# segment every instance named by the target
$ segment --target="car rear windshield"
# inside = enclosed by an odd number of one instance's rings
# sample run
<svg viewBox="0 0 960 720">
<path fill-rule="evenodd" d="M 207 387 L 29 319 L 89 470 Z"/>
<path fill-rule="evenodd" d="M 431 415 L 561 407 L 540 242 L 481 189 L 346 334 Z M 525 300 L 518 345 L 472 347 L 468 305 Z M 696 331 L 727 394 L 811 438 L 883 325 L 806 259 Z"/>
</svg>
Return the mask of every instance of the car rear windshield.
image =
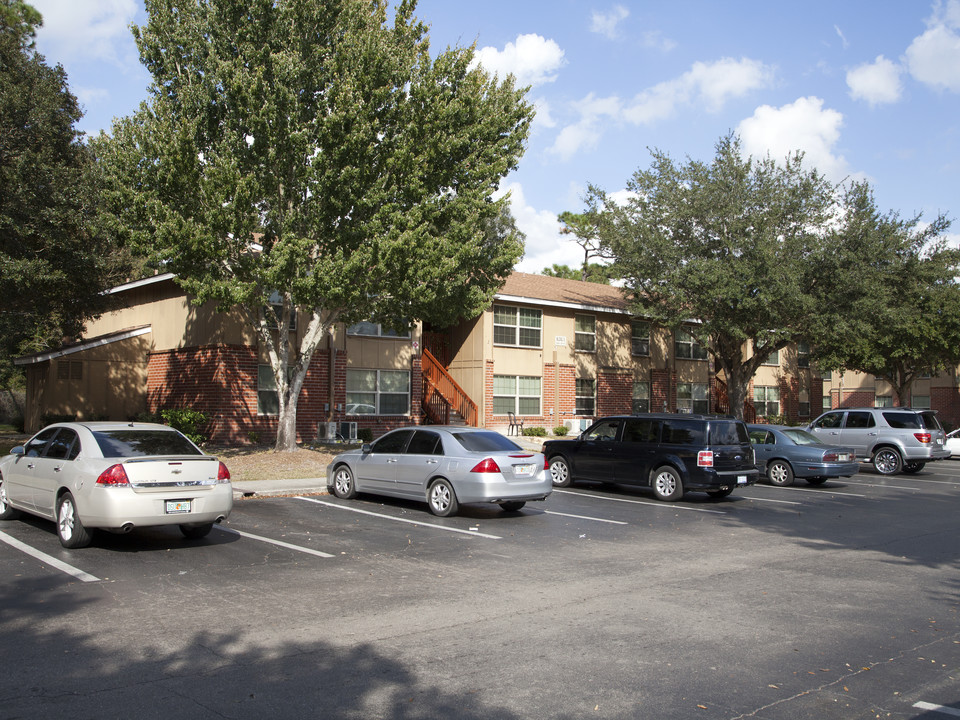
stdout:
<svg viewBox="0 0 960 720">
<path fill-rule="evenodd" d="M 95 431 L 93 434 L 104 457 L 108 458 L 149 456 L 158 455 L 200 455 L 204 454 L 184 436 L 175 430 L 118 430 Z"/>
<path fill-rule="evenodd" d="M 468 451 L 482 452 L 513 451 L 521 450 L 521 447 L 501 434 L 494 432 L 453 432 L 452 436 Z"/>
<path fill-rule="evenodd" d="M 882 414 L 884 418 L 890 427 L 898 429 L 914 429 L 943 430 L 941 426 L 935 412 L 931 411 L 921 412 L 903 412 L 889 411 Z"/>
<path fill-rule="evenodd" d="M 745 424 L 732 420 L 715 420 L 710 422 L 710 445 L 736 445 L 749 443 L 749 435 Z"/>
</svg>

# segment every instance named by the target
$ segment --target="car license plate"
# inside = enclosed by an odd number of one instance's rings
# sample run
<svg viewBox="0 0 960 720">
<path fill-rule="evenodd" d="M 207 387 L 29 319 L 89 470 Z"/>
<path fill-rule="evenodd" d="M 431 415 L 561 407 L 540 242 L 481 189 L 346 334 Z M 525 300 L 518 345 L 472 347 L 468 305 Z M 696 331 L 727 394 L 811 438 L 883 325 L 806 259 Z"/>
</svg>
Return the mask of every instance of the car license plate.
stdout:
<svg viewBox="0 0 960 720">
<path fill-rule="evenodd" d="M 747 484 L 748 479 L 747 476 L 737 476 L 737 484 Z"/>
<path fill-rule="evenodd" d="M 536 473 L 537 464 L 525 464 L 521 465 L 513 465 L 515 476 L 524 477 L 533 477 Z"/>
<path fill-rule="evenodd" d="M 846 453 L 842 453 L 838 455 L 838 460 L 841 462 L 847 462 L 851 461 L 851 457 L 850 454 Z"/>
<path fill-rule="evenodd" d="M 165 503 L 165 514 L 176 514 L 191 513 L 191 500 L 167 500 Z"/>
</svg>

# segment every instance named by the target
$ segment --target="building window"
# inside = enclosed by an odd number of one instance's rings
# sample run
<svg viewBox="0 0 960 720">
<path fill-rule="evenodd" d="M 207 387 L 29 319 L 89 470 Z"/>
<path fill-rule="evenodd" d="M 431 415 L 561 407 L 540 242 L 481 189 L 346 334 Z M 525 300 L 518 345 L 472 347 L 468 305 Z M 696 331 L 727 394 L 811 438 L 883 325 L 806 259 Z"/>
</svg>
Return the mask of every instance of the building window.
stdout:
<svg viewBox="0 0 960 720">
<path fill-rule="evenodd" d="M 775 366 L 779 367 L 780 363 L 779 354 L 779 350 L 775 350 L 761 363 L 764 365 Z"/>
<path fill-rule="evenodd" d="M 797 362 L 799 368 L 810 368 L 810 348 L 808 343 L 800 342 L 797 346 Z"/>
<path fill-rule="evenodd" d="M 593 416 L 595 413 L 596 395 L 596 381 L 592 379 L 577 378 L 575 382 L 575 414 L 583 416 Z"/>
<path fill-rule="evenodd" d="M 278 391 L 272 367 L 269 365 L 258 365 L 258 404 L 257 411 L 259 415 L 277 415 L 279 411 L 279 402 Z M 288 376 L 292 373 L 292 369 L 288 367 Z"/>
<path fill-rule="evenodd" d="M 832 396 L 829 394 L 824 394 L 822 400 L 822 411 L 827 411 L 832 409 Z"/>
<path fill-rule="evenodd" d="M 541 381 L 540 377 L 495 375 L 493 379 L 493 411 L 495 415 L 506 415 L 509 411 L 522 416 L 540 416 L 541 386 Z"/>
<path fill-rule="evenodd" d="M 267 321 L 272 329 L 279 329 L 281 319 L 283 310 L 283 299 L 279 292 L 274 291 L 271 295 L 268 302 L 269 307 L 273 314 L 264 310 L 267 317 Z M 295 331 L 297 328 L 297 312 L 295 307 L 291 307 L 289 331 Z"/>
<path fill-rule="evenodd" d="M 677 383 L 677 407 L 680 412 L 709 413 L 709 385 L 705 383 Z"/>
<path fill-rule="evenodd" d="M 688 330 L 684 329 L 680 329 L 676 332 L 675 339 L 675 353 L 677 358 L 686 359 L 704 360 L 708 357 L 706 349 L 696 341 Z"/>
<path fill-rule="evenodd" d="M 754 403 L 756 410 L 758 416 L 767 417 L 780 415 L 780 391 L 779 387 L 773 386 L 754 386 Z"/>
<path fill-rule="evenodd" d="M 887 396 L 879 395 L 875 396 L 874 407 L 882 408 L 883 407 L 893 407 L 892 396 Z"/>
<path fill-rule="evenodd" d="M 375 414 L 382 415 L 408 415 L 410 406 L 410 375 L 409 371 L 384 370 L 348 369 L 346 376 L 346 414 L 351 415 Z"/>
<path fill-rule="evenodd" d="M 59 360 L 57 363 L 57 376 L 58 380 L 81 380 L 83 375 L 82 370 L 83 365 L 82 361 L 73 361 Z"/>
<path fill-rule="evenodd" d="M 930 395 L 912 395 L 912 407 L 916 408 L 927 409 L 931 408 L 930 401 Z"/>
<path fill-rule="evenodd" d="M 378 323 L 363 321 L 349 326 L 347 329 L 347 335 L 356 335 L 376 337 L 403 338 L 410 338 L 410 332 L 409 328 L 402 333 Z"/>
<path fill-rule="evenodd" d="M 798 403 L 798 417 L 810 417 L 810 405 L 809 401 L 800 400 Z"/>
<path fill-rule="evenodd" d="M 636 321 L 631 321 L 631 351 L 634 356 L 650 356 L 650 324 L 646 322 Z"/>
<path fill-rule="evenodd" d="M 632 411 L 634 414 L 641 413 L 646 413 L 650 411 L 650 387 L 649 382 L 643 381 L 633 381 L 632 404 Z"/>
<path fill-rule="evenodd" d="M 536 309 L 511 307 L 500 305 L 494 305 L 494 344 L 522 347 L 541 348 L 542 311 Z"/>
<path fill-rule="evenodd" d="M 579 351 L 595 352 L 596 348 L 596 320 L 595 316 L 587 315 L 575 315 L 575 349 Z"/>
<path fill-rule="evenodd" d="M 832 380 L 832 371 L 827 370 L 829 371 L 822 371 L 821 373 L 821 377 L 823 380 L 830 381 Z"/>
</svg>

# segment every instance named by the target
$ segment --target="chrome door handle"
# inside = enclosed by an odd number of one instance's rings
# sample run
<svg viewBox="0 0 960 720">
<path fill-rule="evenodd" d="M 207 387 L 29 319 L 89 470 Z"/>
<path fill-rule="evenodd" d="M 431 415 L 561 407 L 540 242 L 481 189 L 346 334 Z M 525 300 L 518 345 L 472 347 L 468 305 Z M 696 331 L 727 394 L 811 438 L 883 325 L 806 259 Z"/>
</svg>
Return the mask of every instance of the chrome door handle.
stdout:
<svg viewBox="0 0 960 720">
<path fill-rule="evenodd" d="M 61 472 L 62 468 L 61 466 L 58 466 L 54 467 L 54 472 L 58 472 L 57 473 Z"/>
</svg>

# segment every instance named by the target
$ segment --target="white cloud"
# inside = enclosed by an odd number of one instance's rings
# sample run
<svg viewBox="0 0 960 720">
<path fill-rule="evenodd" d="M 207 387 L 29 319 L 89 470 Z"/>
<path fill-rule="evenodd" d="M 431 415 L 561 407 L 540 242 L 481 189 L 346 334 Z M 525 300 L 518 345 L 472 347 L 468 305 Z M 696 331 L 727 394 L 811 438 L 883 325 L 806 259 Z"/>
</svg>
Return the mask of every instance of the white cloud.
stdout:
<svg viewBox="0 0 960 720">
<path fill-rule="evenodd" d="M 517 183 L 509 183 L 498 192 L 498 197 L 509 191 L 511 198 L 511 210 L 519 229 L 526 234 L 526 246 L 524 258 L 517 264 L 516 269 L 522 272 L 537 273 L 556 264 L 580 267 L 582 260 L 582 250 L 578 245 L 561 234 L 557 213 L 549 210 L 539 210 L 528 205 L 521 185 Z"/>
<path fill-rule="evenodd" d="M 609 12 L 605 13 L 595 11 L 592 13 L 591 26 L 590 31 L 604 35 L 612 40 L 618 37 L 617 27 L 619 23 L 627 18 L 630 14 L 628 9 L 621 5 L 615 5 Z"/>
<path fill-rule="evenodd" d="M 782 161 L 790 154 L 801 150 L 804 154 L 804 164 L 808 169 L 815 168 L 833 182 L 840 182 L 851 175 L 848 164 L 843 156 L 836 154 L 835 147 L 839 140 L 843 119 L 841 112 L 823 107 L 824 101 L 816 96 L 797 99 L 794 103 L 777 108 L 766 105 L 757 108 L 753 116 L 742 121 L 737 128 L 745 153 L 761 159 L 768 154 L 776 161 Z"/>
<path fill-rule="evenodd" d="M 664 37 L 661 31 L 646 31 L 641 36 L 641 44 L 645 47 L 659 50 L 663 52 L 668 52 L 674 49 L 677 44 L 674 40 Z"/>
<path fill-rule="evenodd" d="M 555 81 L 558 70 L 565 65 L 564 52 L 555 41 L 546 39 L 536 34 L 519 35 L 514 43 L 507 43 L 502 51 L 490 46 L 481 48 L 476 52 L 473 63 L 482 65 L 488 72 L 504 77 L 508 74 L 514 74 L 520 86 L 531 85 L 535 86 Z"/>
<path fill-rule="evenodd" d="M 597 98 L 592 93 L 584 99 L 573 104 L 573 108 L 580 114 L 580 120 L 574 124 L 568 125 L 561 130 L 549 152 L 559 155 L 565 160 L 570 158 L 581 149 L 593 149 L 597 144 L 602 134 L 602 119 L 607 118 L 617 119 L 621 112 L 621 103 L 617 97 Z"/>
<path fill-rule="evenodd" d="M 136 49 L 128 26 L 134 19 L 139 6 L 136 0 L 98 0 L 94 2 L 71 0 L 31 0 L 31 4 L 43 15 L 43 25 L 38 31 L 38 45 L 56 49 L 50 54 L 65 63 L 71 60 L 102 60 L 121 66 L 137 62 Z"/>
<path fill-rule="evenodd" d="M 937 3 L 934 7 L 934 15 L 927 21 L 928 27 L 926 32 L 914 39 L 905 54 L 907 67 L 912 76 L 918 81 L 939 89 L 945 89 L 952 92 L 960 92 L 960 10 L 960 0 L 951 0 L 945 4 Z"/>
<path fill-rule="evenodd" d="M 844 49 L 848 48 L 849 44 L 845 36 L 839 26 L 834 25 L 834 29 L 841 41 L 841 44 Z"/>
<path fill-rule="evenodd" d="M 900 98 L 902 93 L 902 86 L 900 78 L 902 70 L 900 66 L 880 55 L 873 63 L 865 63 L 847 72 L 846 79 L 851 98 L 858 100 L 866 100 L 872 107 L 880 104 L 897 102 Z"/>
</svg>

